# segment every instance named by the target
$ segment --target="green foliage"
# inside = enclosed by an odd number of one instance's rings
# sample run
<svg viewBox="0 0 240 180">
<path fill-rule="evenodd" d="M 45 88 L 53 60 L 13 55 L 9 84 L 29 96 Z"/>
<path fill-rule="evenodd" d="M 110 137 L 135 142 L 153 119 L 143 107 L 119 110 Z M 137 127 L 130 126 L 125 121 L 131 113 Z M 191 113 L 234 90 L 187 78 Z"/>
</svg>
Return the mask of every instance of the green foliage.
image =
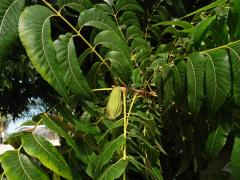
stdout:
<svg viewBox="0 0 240 180">
<path fill-rule="evenodd" d="M 15 1 L 4 1 L 0 6 L 0 57 L 8 55 L 7 48 L 14 47 L 14 41 L 19 37 L 33 67 L 40 75 L 56 92 L 54 96 L 57 101 L 48 111 L 32 118 L 36 126 L 43 124 L 60 136 L 62 145 L 57 149 L 43 137 L 36 135 L 34 131 L 17 133 L 9 137 L 7 142 L 15 146 L 16 151 L 9 151 L 0 156 L 3 175 L 10 179 L 19 178 L 46 179 L 50 177 L 72 179 L 131 179 L 135 178 L 154 179 L 210 179 L 217 175 L 217 179 L 239 178 L 239 133 L 240 117 L 240 51 L 239 28 L 239 2 L 235 0 L 228 1 L 222 0 L 210 1 L 204 5 L 197 1 L 193 4 L 180 0 L 155 0 L 151 1 L 121 0 L 106 0 L 98 3 L 88 0 L 57 0 L 55 4 L 44 0 L 34 3 L 17 0 Z M 117 105 L 117 115 L 111 118 L 105 113 L 115 101 Z M 113 96 L 109 91 L 119 86 L 118 96 Z M 111 103 L 107 103 L 111 94 Z M 8 83 L 3 84 L 5 89 Z"/>
<path fill-rule="evenodd" d="M 6 55 L 8 50 L 17 38 L 18 37 L 18 33 L 17 26 L 19 21 L 19 17 L 24 7 L 25 1 L 23 0 L 4 0 L 1 2 L 0 9 L 0 54 L 1 64 L 3 59 Z"/>
<path fill-rule="evenodd" d="M 22 180 L 29 179 L 41 179 L 45 180 L 49 179 L 38 167 L 34 165 L 28 157 L 22 154 L 17 151 L 9 151 L 5 153 L 4 154 L 1 158 L 1 163 L 7 178 L 10 180 L 19 179 L 24 179 Z"/>
</svg>

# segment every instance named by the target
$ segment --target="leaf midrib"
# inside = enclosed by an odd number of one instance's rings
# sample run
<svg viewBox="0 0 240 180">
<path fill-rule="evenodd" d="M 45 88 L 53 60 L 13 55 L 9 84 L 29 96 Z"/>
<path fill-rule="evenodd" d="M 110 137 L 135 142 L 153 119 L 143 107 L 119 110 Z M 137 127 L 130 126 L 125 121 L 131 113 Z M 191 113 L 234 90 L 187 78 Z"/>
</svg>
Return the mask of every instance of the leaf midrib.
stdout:
<svg viewBox="0 0 240 180">
<path fill-rule="evenodd" d="M 51 63 L 50 63 L 45 51 L 46 51 L 45 48 L 44 44 L 43 40 L 44 42 L 43 34 L 44 28 L 47 22 L 47 20 L 49 20 L 53 15 L 49 16 L 44 22 L 42 28 L 41 37 L 41 41 L 44 55 L 47 63 L 51 70 L 53 74 L 54 78 L 59 86 L 60 86 L 61 90 L 61 94 L 63 93 L 65 94 L 63 94 L 65 98 L 66 97 L 68 96 L 66 95 L 64 89 L 58 79 L 53 69 L 52 68 Z"/>
<path fill-rule="evenodd" d="M 5 20 L 5 18 L 8 13 L 8 12 L 12 7 L 18 0 L 15 0 L 7 9 L 4 14 L 1 25 L 0 26 L 0 33 L 2 31 L 4 22 Z"/>
<path fill-rule="evenodd" d="M 194 106 L 194 110 L 196 105 L 197 89 L 196 91 L 197 87 L 196 89 L 197 85 L 197 82 L 195 73 L 195 69 L 192 62 L 190 58 L 188 58 L 189 61 L 187 62 L 190 62 L 193 72 L 194 80 L 194 99 L 193 97 L 194 101 L 194 104 L 193 102 Z"/>
<path fill-rule="evenodd" d="M 20 154 L 20 152 L 17 152 L 19 162 L 23 170 L 28 178 L 28 179 L 32 180 L 31 179 L 24 167 L 21 161 Z"/>
<path fill-rule="evenodd" d="M 216 72 L 212 57 L 207 53 L 204 53 L 209 57 L 214 73 L 214 92 L 213 101 L 210 107 L 213 108 L 215 103 L 217 91 L 217 81 Z"/>
<path fill-rule="evenodd" d="M 66 171 L 65 172 L 69 171 L 68 170 L 65 166 L 66 165 L 62 164 L 59 160 L 58 162 L 58 158 L 57 160 L 49 151 L 48 153 L 47 149 L 39 142 L 34 134 L 32 134 L 33 137 L 37 143 L 38 145 L 39 143 L 39 146 L 43 148 L 51 157 L 54 157 L 52 158 L 56 160 L 56 162 L 61 166 L 59 167 L 63 167 Z"/>
</svg>

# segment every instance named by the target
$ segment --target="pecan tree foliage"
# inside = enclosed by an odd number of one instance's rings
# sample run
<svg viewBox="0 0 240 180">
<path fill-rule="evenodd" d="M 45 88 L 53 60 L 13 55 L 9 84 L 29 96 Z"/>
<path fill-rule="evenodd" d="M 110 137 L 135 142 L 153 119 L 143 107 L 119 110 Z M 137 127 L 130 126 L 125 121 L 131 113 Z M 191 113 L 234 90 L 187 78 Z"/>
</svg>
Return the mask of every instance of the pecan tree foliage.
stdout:
<svg viewBox="0 0 240 180">
<path fill-rule="evenodd" d="M 15 151 L 8 151 L 1 155 L 2 177 L 6 176 L 9 179 L 48 179 L 62 177 L 68 179 L 131 179 L 135 177 L 146 179 L 221 179 L 239 179 L 240 160 L 239 156 L 240 148 L 239 130 L 240 106 L 240 1 L 233 0 L 204 1 L 204 5 L 200 1 L 164 0 L 149 1 L 119 0 L 92 1 L 88 0 L 27 1 L 21 0 L 2 0 L 0 7 L 0 37 L 1 55 L 5 54 L 18 38 L 35 70 L 55 91 L 55 104 L 47 111 L 35 117 L 27 123 L 36 125 L 43 124 L 61 136 L 61 147 L 54 148 L 47 140 L 31 131 L 13 134 L 5 141 L 15 147 Z M 113 95 L 108 103 L 110 91 L 120 87 L 115 100 Z"/>
</svg>

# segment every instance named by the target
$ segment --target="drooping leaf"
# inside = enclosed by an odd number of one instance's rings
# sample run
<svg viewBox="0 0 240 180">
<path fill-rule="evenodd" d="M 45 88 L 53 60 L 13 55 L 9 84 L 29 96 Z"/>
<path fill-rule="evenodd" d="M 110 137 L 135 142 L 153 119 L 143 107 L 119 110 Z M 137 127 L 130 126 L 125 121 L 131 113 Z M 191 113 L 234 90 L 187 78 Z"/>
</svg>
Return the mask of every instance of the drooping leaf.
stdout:
<svg viewBox="0 0 240 180">
<path fill-rule="evenodd" d="M 129 162 L 137 168 L 139 172 L 142 172 L 143 170 L 147 172 L 148 174 L 148 176 L 149 174 L 151 178 L 154 179 L 156 178 L 153 172 L 151 172 L 153 171 L 149 169 L 148 166 L 145 165 L 137 161 L 134 157 L 130 156 L 128 158 Z"/>
<path fill-rule="evenodd" d="M 200 109 L 204 95 L 203 91 L 204 87 L 204 77 L 205 61 L 205 57 L 201 54 L 197 52 L 194 52 L 188 56 L 187 63 L 187 75 L 188 95 L 188 104 L 190 111 L 196 115 L 197 115 Z"/>
<path fill-rule="evenodd" d="M 198 9 L 195 11 L 184 16 L 184 18 L 191 16 L 195 14 L 200 13 L 204 11 L 206 11 L 214 8 L 218 6 L 223 4 L 223 3 L 227 1 L 225 0 L 218 0 L 216 1 L 215 1 L 206 6 L 203 7 Z"/>
<path fill-rule="evenodd" d="M 81 12 L 92 7 L 93 5 L 91 1 L 89 0 L 57 0 L 57 4 L 62 8 L 62 7 L 67 6 L 79 12 Z"/>
<path fill-rule="evenodd" d="M 19 32 L 20 38 L 34 67 L 49 84 L 54 87 L 54 89 L 68 101 L 68 96 L 66 88 L 65 88 L 62 74 L 62 70 L 57 62 L 57 59 L 53 43 L 51 39 L 51 35 L 50 18 L 53 14 L 52 11 L 45 7 L 40 5 L 35 5 L 25 9 L 23 13 L 21 14 L 19 22 Z"/>
<path fill-rule="evenodd" d="M 207 106 L 214 112 L 216 112 L 225 101 L 229 93 L 231 86 L 231 82 L 230 65 L 228 56 L 227 52 L 223 49 L 217 49 L 219 50 L 210 51 L 206 53 L 205 52 L 206 61 L 205 80 L 206 90 Z"/>
<path fill-rule="evenodd" d="M 189 29 L 194 27 L 192 24 L 186 21 L 181 20 L 177 19 L 170 21 L 164 21 L 153 25 L 152 28 L 156 26 L 162 25 L 167 26 L 171 25 L 178 26 L 184 29 Z"/>
<path fill-rule="evenodd" d="M 186 79 L 187 66 L 185 62 L 183 62 L 185 61 L 180 59 L 176 61 L 175 62 L 173 67 L 174 79 L 174 87 L 177 98 L 178 99 L 180 99 L 183 95 L 185 91 Z"/>
<path fill-rule="evenodd" d="M 70 33 L 65 35 L 61 35 L 58 40 L 55 41 L 54 44 L 56 50 L 58 62 L 59 62 L 61 69 L 64 69 L 64 80 L 65 84 L 70 90 L 72 92 L 78 97 L 82 99 L 89 100 L 94 100 L 95 95 L 94 95 L 89 86 L 79 66 L 77 58 L 74 44 L 72 36 Z"/>
<path fill-rule="evenodd" d="M 209 134 L 206 146 L 206 152 L 209 158 L 213 158 L 213 159 L 217 157 L 221 149 L 222 149 L 226 142 L 227 138 L 227 133 L 225 132 L 224 131 L 220 125 L 219 125 L 216 130 L 212 132 Z"/>
<path fill-rule="evenodd" d="M 1 164 L 3 168 L 5 174 L 8 180 L 14 180 L 18 179 L 25 180 L 47 180 L 49 179 L 47 175 L 42 172 L 36 165 L 34 165 L 28 157 L 22 154 L 17 151 L 6 151 L 1 157 Z"/>
<path fill-rule="evenodd" d="M 132 67 L 130 61 L 130 51 L 128 47 L 124 41 L 113 32 L 109 30 L 105 30 L 107 31 L 103 31 L 96 36 L 94 40 L 94 44 L 97 45 L 101 44 L 102 45 L 112 50 L 111 52 L 107 53 L 105 58 L 110 60 L 112 64 L 112 69 L 114 73 L 118 75 L 118 77 L 122 80 L 127 84 L 131 76 L 132 72 Z"/>
<path fill-rule="evenodd" d="M 126 33 L 126 39 L 128 40 L 133 39 L 139 37 L 144 38 L 144 34 L 143 31 L 140 30 L 137 26 L 133 25 L 129 27 L 128 26 Z"/>
<path fill-rule="evenodd" d="M 164 93 L 163 106 L 164 108 L 168 106 L 171 102 L 173 98 L 174 93 L 173 80 L 173 73 L 172 68 L 168 65 L 164 65 L 161 71 L 162 76 L 162 80 L 164 88 L 164 92 L 162 93 Z"/>
<path fill-rule="evenodd" d="M 95 4 L 94 3 L 94 7 L 108 13 L 108 14 L 112 14 L 113 10 L 112 7 L 107 4 L 99 3 Z"/>
<path fill-rule="evenodd" d="M 202 21 L 195 27 L 193 32 L 192 35 L 192 40 L 193 44 L 196 49 L 199 49 L 199 47 L 201 44 L 201 43 L 204 39 L 209 29 L 214 21 L 215 19 L 216 21 L 216 16 L 211 16 L 213 17 L 210 17 Z"/>
<path fill-rule="evenodd" d="M 119 19 L 119 23 L 123 26 L 133 26 L 131 25 L 138 27 L 140 30 L 141 28 L 141 27 L 138 17 L 137 18 L 136 13 L 129 11 L 127 11 L 123 13 Z"/>
<path fill-rule="evenodd" d="M 162 172 L 161 172 L 160 168 L 156 167 L 153 167 L 152 170 L 153 174 L 155 175 L 157 180 L 163 180 Z"/>
<path fill-rule="evenodd" d="M 119 52 L 117 51 L 112 51 L 108 53 L 105 58 L 110 60 L 111 64 L 112 64 L 111 68 L 113 71 L 115 73 L 127 84 L 129 81 L 131 77 L 132 73 L 132 69 L 131 64 L 130 64 L 128 59 Z"/>
<path fill-rule="evenodd" d="M 72 176 L 71 171 L 66 162 L 60 153 L 56 150 L 54 146 L 42 137 L 40 136 L 29 133 L 27 133 L 21 137 L 23 147 L 26 152 L 30 155 L 39 159 L 42 164 L 50 169 L 54 172 L 68 179 L 72 179 Z"/>
<path fill-rule="evenodd" d="M 137 142 L 138 140 L 139 144 L 143 145 L 145 145 L 141 147 L 142 152 L 144 148 L 145 150 L 146 151 L 148 155 L 148 159 L 149 159 L 153 162 L 157 161 L 157 160 L 159 157 L 160 153 L 158 149 L 149 142 L 147 141 L 149 140 L 145 139 L 147 138 L 139 135 L 133 134 L 135 133 L 130 132 L 129 135 L 131 138 L 135 138 Z M 134 124 L 129 124 L 132 125 Z"/>
<path fill-rule="evenodd" d="M 240 81 L 240 44 L 238 43 L 234 43 L 228 47 L 230 52 L 230 59 L 232 66 L 233 82 L 232 80 L 233 92 L 233 96 L 235 104 L 239 107 L 240 107 L 240 85 L 239 87 Z"/>
<path fill-rule="evenodd" d="M 118 28 L 117 26 L 108 15 L 108 14 L 103 11 L 99 9 L 93 8 L 86 10 L 81 13 L 78 20 L 78 24 L 80 27 L 81 28 L 85 26 L 89 26 L 97 28 L 103 30 L 110 30 L 114 32 L 119 36 L 122 37 L 121 33 Z"/>
<path fill-rule="evenodd" d="M 130 11 L 134 11 L 144 13 L 144 11 L 142 7 L 140 6 L 136 0 L 118 0 L 115 6 L 117 12 L 124 11 L 124 10 L 127 11 L 125 10 Z"/>
<path fill-rule="evenodd" d="M 55 132 L 60 136 L 64 138 L 69 146 L 71 146 L 76 154 L 77 157 L 81 160 L 87 164 L 88 163 L 86 159 L 88 159 L 83 155 L 85 154 L 81 152 L 81 149 L 68 133 L 61 127 L 48 117 L 47 114 L 42 114 L 44 115 L 41 115 L 42 120 L 45 125 L 49 128 Z"/>
<path fill-rule="evenodd" d="M 111 160 L 114 153 L 117 150 L 122 146 L 124 145 L 125 141 L 125 139 L 123 135 L 120 136 L 107 144 L 104 148 L 102 152 L 98 155 L 94 164 L 94 173 L 95 177 L 98 177 L 101 173 L 101 171 L 104 165 L 108 163 Z"/>
<path fill-rule="evenodd" d="M 227 44 L 229 40 L 229 29 L 226 23 L 226 19 L 224 15 L 223 17 L 220 17 L 215 21 L 214 22 L 211 29 L 210 30 L 211 41 L 206 41 L 206 44 L 210 46 L 212 45 L 210 44 L 215 44 L 215 46 L 221 46 Z"/>
<path fill-rule="evenodd" d="M 105 138 L 107 137 L 107 135 L 111 133 L 116 129 L 123 126 L 123 119 L 122 119 L 115 121 L 107 127 L 107 129 L 104 134 L 99 138 L 101 139 L 98 139 L 99 142 Z"/>
<path fill-rule="evenodd" d="M 97 34 L 97 35 L 94 40 L 94 44 L 97 45 L 101 44 L 114 51 L 117 51 L 124 55 L 127 60 L 130 61 L 129 58 L 130 54 L 130 50 L 126 43 L 113 32 L 109 30 L 105 30 L 107 31 L 102 31 L 101 33 Z"/>
<path fill-rule="evenodd" d="M 25 0 L 1 0 L 0 7 L 0 58 L 2 62 L 3 58 L 7 53 L 9 49 L 8 49 L 17 38 L 18 36 L 18 25 L 20 14 L 24 8 Z"/>
<path fill-rule="evenodd" d="M 239 172 L 240 166 L 240 162 L 239 164 L 240 160 L 239 152 L 240 150 L 240 139 L 236 137 L 234 143 L 232 152 L 231 157 L 230 164 L 232 179 L 234 180 L 238 180 L 240 177 L 240 170 Z"/>
<path fill-rule="evenodd" d="M 81 54 L 78 58 L 78 62 L 80 66 L 81 67 L 84 63 L 88 55 L 92 52 L 90 48 L 88 48 L 82 53 Z"/>
<path fill-rule="evenodd" d="M 127 166 L 128 162 L 129 161 L 121 159 L 115 163 L 111 165 L 103 172 L 99 178 L 99 180 L 113 180 L 119 178 L 124 172 Z"/>
</svg>

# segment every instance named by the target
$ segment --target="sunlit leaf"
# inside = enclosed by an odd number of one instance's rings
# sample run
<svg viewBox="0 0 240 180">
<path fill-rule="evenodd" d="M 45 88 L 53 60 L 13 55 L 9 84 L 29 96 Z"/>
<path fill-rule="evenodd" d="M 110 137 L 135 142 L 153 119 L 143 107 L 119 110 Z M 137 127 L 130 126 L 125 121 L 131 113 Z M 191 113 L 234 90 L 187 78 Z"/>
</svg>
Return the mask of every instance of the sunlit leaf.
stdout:
<svg viewBox="0 0 240 180">
<path fill-rule="evenodd" d="M 57 92 L 65 98 L 65 100 L 68 100 L 68 96 L 66 88 L 65 88 L 62 74 L 62 70 L 57 62 L 56 54 L 53 43 L 51 39 L 51 31 L 50 18 L 53 14 L 51 10 L 43 6 L 37 5 L 26 8 L 20 17 L 19 24 L 19 32 L 20 38 L 34 67 L 49 84 L 54 87 Z"/>
<path fill-rule="evenodd" d="M 3 168 L 5 174 L 8 180 L 14 180 L 18 179 L 25 180 L 47 180 L 49 179 L 47 175 L 43 173 L 41 169 L 35 165 L 34 164 L 26 155 L 24 155 L 17 151 L 6 151 L 1 157 L 1 164 Z"/>
<path fill-rule="evenodd" d="M 66 162 L 60 153 L 56 150 L 54 146 L 45 139 L 43 137 L 29 133 L 27 133 L 21 137 L 23 147 L 26 152 L 30 155 L 39 159 L 42 164 L 50 169 L 56 173 L 68 179 L 72 179 L 72 176 L 71 171 Z"/>
<path fill-rule="evenodd" d="M 0 59 L 2 62 L 4 55 L 8 53 L 9 49 L 8 49 L 16 40 L 18 36 L 18 25 L 20 14 L 24 7 L 25 1 L 26 0 L 1 0 L 0 7 Z"/>
<path fill-rule="evenodd" d="M 70 90 L 72 92 L 78 97 L 82 99 L 89 100 L 94 100 L 94 96 L 95 96 L 91 90 L 79 66 L 77 58 L 74 44 L 72 36 L 72 34 L 67 34 L 65 35 L 61 35 L 58 40 L 55 41 L 54 44 L 56 50 L 58 62 L 59 62 L 61 69 L 65 69 L 64 74 L 64 80 L 65 84 Z"/>
</svg>

